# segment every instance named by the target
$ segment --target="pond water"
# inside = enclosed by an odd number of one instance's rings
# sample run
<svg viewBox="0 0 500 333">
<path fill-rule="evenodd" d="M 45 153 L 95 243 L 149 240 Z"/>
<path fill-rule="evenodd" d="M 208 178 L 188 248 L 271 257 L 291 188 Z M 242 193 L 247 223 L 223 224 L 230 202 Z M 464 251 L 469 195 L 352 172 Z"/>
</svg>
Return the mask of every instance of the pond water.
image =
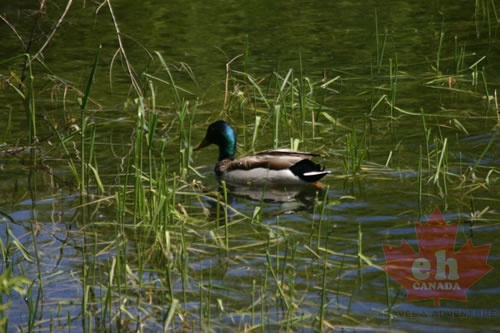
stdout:
<svg viewBox="0 0 500 333">
<path fill-rule="evenodd" d="M 0 3 L 2 46 L 0 50 L 1 101 L 0 184 L 2 303 L 0 324 L 8 332 L 173 331 L 444 331 L 491 331 L 500 325 L 499 277 L 500 197 L 499 115 L 497 90 L 500 85 L 500 5 L 494 1 L 459 2 L 455 1 L 309 1 L 258 2 L 155 1 L 108 3 L 49 1 L 41 13 L 30 1 Z M 202 139 L 209 123 L 224 118 L 237 129 L 239 154 L 297 144 L 299 149 L 322 154 L 318 161 L 333 172 L 322 180 L 324 187 L 297 191 L 234 189 L 229 193 L 220 192 L 212 169 L 218 155 L 215 146 L 193 153 L 190 148 Z M 26 47 L 33 57 L 49 36 L 51 41 L 31 68 L 33 79 L 21 88 Z M 436 206 L 448 224 L 417 235 L 415 222 L 427 225 Z M 79 108 L 96 55 L 100 54 L 85 113 Z M 391 245 L 398 265 L 407 267 L 398 282 L 384 252 Z M 441 268 L 446 277 L 439 288 L 422 283 Z M 133 66 L 140 90 L 132 87 L 125 60 Z M 116 52 L 119 46 L 114 20 L 119 24 L 125 56 Z M 49 35 L 69 3 L 69 8 L 54 36 Z M 30 129 L 26 104 L 35 115 Z M 402 283 L 411 273 L 414 277 L 408 289 Z M 465 281 L 451 278 L 455 268 Z M 458 280 L 462 293 L 450 291 Z M 438 251 L 448 251 L 440 261 Z M 449 225 L 459 221 L 456 231 Z"/>
</svg>

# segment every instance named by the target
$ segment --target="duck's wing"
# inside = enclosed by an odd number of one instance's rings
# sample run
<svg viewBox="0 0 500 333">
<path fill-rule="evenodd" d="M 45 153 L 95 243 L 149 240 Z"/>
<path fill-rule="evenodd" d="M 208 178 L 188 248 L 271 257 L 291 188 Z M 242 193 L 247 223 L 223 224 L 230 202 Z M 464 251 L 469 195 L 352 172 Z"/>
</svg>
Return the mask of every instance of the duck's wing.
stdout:
<svg viewBox="0 0 500 333">
<path fill-rule="evenodd" d="M 270 150 L 264 151 L 257 153 L 252 156 L 269 156 L 269 158 L 287 158 L 292 159 L 297 158 L 298 160 L 307 159 L 311 159 L 314 157 L 318 157 L 321 155 L 307 152 L 295 151 L 287 149 L 276 149 L 274 150 Z"/>
<path fill-rule="evenodd" d="M 239 169 L 242 170 L 248 170 L 256 168 L 265 168 L 275 170 L 281 170 L 286 169 L 303 160 L 308 160 L 320 155 L 303 152 L 299 152 L 283 149 L 279 149 L 277 150 L 271 150 L 265 151 L 252 155 L 229 161 L 222 166 L 227 170 Z"/>
</svg>

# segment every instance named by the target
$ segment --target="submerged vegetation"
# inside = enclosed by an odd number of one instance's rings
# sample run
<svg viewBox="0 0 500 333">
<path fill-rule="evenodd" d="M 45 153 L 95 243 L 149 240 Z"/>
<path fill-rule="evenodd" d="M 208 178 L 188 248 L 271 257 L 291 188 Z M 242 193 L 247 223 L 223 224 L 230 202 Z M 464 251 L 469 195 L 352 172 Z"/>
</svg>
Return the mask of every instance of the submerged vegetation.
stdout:
<svg viewBox="0 0 500 333">
<path fill-rule="evenodd" d="M 395 36 L 386 28 L 383 32 L 380 12 L 374 11 L 375 30 L 372 67 L 357 71 L 333 66 L 320 74 L 306 74 L 307 59 L 299 57 L 294 67 L 263 74 L 249 66 L 252 44 L 247 40 L 240 54 L 227 61 L 215 101 L 199 92 L 197 72 L 186 63 L 171 63 L 165 53 L 145 51 L 146 65 L 130 57 L 112 1 L 103 1 L 95 12 L 109 15 L 117 49 L 111 58 L 97 46 L 92 58 L 85 59 L 84 83 L 74 83 L 54 71 L 41 55 L 50 47 L 74 3 L 68 1 L 39 48 L 29 47 L 37 38 L 22 31 L 3 15 L 2 22 L 26 49 L 1 60 L 2 95 L 14 105 L 7 113 L 0 151 L 5 169 L 16 170 L 10 161 L 20 161 L 29 181 L 27 194 L 16 198 L 18 184 L 3 183 L 4 192 L 15 192 L 0 210 L 4 223 L 1 239 L 0 324 L 5 331 L 221 331 L 229 328 L 239 331 L 321 331 L 357 327 L 379 328 L 393 325 L 392 310 L 404 301 L 404 290 L 392 283 L 380 268 L 383 261 L 381 244 L 392 241 L 391 232 L 395 227 L 409 234 L 407 220 L 424 219 L 435 204 L 468 226 L 461 237 L 472 238 L 472 230 L 488 229 L 494 236 L 499 234 L 498 199 L 500 172 L 498 153 L 500 117 L 497 94 L 498 78 L 491 84 L 485 56 L 467 51 L 466 44 L 446 30 L 444 22 L 435 32 L 436 49 L 418 64 L 407 64 L 394 50 Z M 281 147 L 320 153 L 333 173 L 322 191 L 297 195 L 281 202 L 260 197 L 245 200 L 213 180 L 211 165 L 207 167 L 191 149 L 214 119 L 229 119 L 239 130 L 241 154 Z M 486 31 L 492 40 L 500 21 L 493 1 L 476 1 L 475 33 Z M 108 104 L 101 92 L 106 71 L 113 85 L 128 89 L 119 107 Z M 32 205 L 29 215 L 19 222 L 14 213 L 24 199 Z M 37 29 L 47 10 L 44 0 L 32 24 Z M 374 294 L 372 303 L 356 300 L 365 288 Z M 382 200 L 391 201 L 393 212 L 378 212 Z M 50 201 L 49 213 L 38 214 L 37 203 Z M 422 90 L 435 99 L 427 102 L 417 97 Z M 409 330 L 416 318 L 410 318 L 400 326 Z M 371 215 L 380 217 L 376 225 L 368 223 Z M 19 107 L 24 109 L 23 120 L 16 116 Z"/>
</svg>

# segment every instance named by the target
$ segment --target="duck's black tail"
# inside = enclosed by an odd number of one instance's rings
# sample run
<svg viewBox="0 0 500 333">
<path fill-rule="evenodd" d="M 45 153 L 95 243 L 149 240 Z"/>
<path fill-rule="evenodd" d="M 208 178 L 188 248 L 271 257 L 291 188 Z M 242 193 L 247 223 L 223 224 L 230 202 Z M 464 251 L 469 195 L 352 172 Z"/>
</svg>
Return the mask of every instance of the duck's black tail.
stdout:
<svg viewBox="0 0 500 333">
<path fill-rule="evenodd" d="M 304 159 L 291 166 L 290 169 L 293 173 L 301 179 L 307 182 L 313 183 L 318 181 L 326 175 L 332 172 L 330 170 L 326 170 L 320 165 L 315 163 L 310 160 Z"/>
</svg>

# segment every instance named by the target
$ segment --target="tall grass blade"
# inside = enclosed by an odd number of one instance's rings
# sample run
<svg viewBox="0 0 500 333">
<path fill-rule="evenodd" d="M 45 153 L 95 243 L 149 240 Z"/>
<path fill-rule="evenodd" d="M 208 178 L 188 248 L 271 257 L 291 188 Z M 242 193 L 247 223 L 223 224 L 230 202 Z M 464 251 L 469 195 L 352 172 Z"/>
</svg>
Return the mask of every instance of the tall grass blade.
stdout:
<svg viewBox="0 0 500 333">
<path fill-rule="evenodd" d="M 169 331 L 169 328 L 171 324 L 175 314 L 177 310 L 178 304 L 179 306 L 179 300 L 178 300 L 174 298 L 170 306 L 166 319 L 164 323 L 163 332 L 166 333 Z"/>
</svg>

